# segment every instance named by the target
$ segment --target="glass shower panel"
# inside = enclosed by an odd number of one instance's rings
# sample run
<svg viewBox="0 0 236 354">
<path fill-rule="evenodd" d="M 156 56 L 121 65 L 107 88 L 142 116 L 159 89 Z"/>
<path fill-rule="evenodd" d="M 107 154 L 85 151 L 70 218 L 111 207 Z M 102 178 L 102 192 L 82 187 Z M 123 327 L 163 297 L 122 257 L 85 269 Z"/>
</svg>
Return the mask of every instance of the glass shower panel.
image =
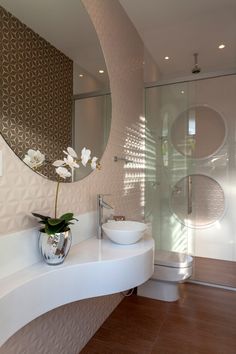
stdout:
<svg viewBox="0 0 236 354">
<path fill-rule="evenodd" d="M 235 242 L 234 223 L 232 216 L 232 206 L 234 202 L 234 162 L 235 118 L 236 104 L 235 100 L 236 84 L 236 75 L 234 75 L 210 78 L 189 82 L 189 92 L 194 92 L 189 98 L 189 107 L 195 109 L 195 113 L 197 120 L 197 129 L 196 140 L 199 147 L 197 151 L 197 157 L 194 161 L 195 167 L 195 182 L 193 190 L 193 196 L 196 216 L 194 244 L 195 263 L 193 276 L 192 278 L 197 281 L 222 285 L 227 286 L 236 287 L 236 273 Z"/>
<path fill-rule="evenodd" d="M 147 220 L 151 223 L 153 235 L 156 243 L 156 249 L 160 249 L 193 254 L 193 234 L 194 230 L 187 227 L 178 217 L 178 212 L 173 212 L 171 205 L 171 200 L 175 194 L 183 193 L 184 198 L 180 199 L 180 204 L 175 207 L 186 210 L 188 214 L 187 204 L 184 202 L 189 199 L 189 191 L 185 189 L 181 191 L 178 188 L 177 183 L 182 179 L 188 175 L 194 173 L 194 167 L 187 155 L 182 153 L 181 149 L 185 151 L 189 150 L 189 142 L 194 136 L 195 124 L 194 117 L 190 116 L 187 126 L 188 129 L 184 129 L 185 135 L 180 138 L 178 142 L 180 149 L 177 149 L 173 141 L 173 129 L 174 123 L 179 116 L 188 109 L 188 83 L 180 83 L 176 84 L 147 88 L 145 100 L 146 104 L 146 193 L 145 198 L 146 204 L 145 215 Z"/>
<path fill-rule="evenodd" d="M 236 240 L 235 233 L 236 221 L 234 212 L 236 204 L 235 192 L 236 130 L 236 123 L 235 119 L 236 105 L 235 95 L 236 89 L 236 74 L 184 82 L 146 88 L 146 191 L 145 198 L 146 206 L 145 213 L 146 219 L 150 221 L 157 249 L 162 249 L 182 252 L 194 255 L 194 270 L 192 278 L 197 281 L 222 285 L 236 288 Z"/>
</svg>

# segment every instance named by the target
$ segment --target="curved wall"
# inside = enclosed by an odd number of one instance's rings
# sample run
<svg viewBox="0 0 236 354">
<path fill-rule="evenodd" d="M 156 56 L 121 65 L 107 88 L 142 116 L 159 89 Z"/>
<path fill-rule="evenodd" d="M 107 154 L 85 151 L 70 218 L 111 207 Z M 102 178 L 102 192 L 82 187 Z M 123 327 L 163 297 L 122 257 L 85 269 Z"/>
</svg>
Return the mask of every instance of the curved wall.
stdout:
<svg viewBox="0 0 236 354">
<path fill-rule="evenodd" d="M 96 209 L 96 193 L 112 193 L 111 203 L 115 206 L 115 212 L 124 215 L 128 218 L 141 218 L 143 214 L 142 205 L 143 172 L 142 167 L 142 128 L 140 118 L 143 112 L 142 101 L 143 77 L 142 69 L 143 55 L 143 45 L 133 26 L 117 0 L 84 0 L 83 2 L 89 13 L 97 31 L 104 53 L 110 78 L 110 83 L 112 94 L 112 123 L 111 132 L 107 148 L 102 159 L 102 168 L 100 172 L 96 171 L 80 182 L 62 186 L 60 198 L 64 202 L 60 207 L 60 213 L 70 210 L 77 214 L 85 213 Z M 34 352 L 38 354 L 74 354 L 78 353 L 122 298 L 118 294 L 110 296 L 85 300 L 68 305 L 52 311 L 40 317 L 29 324 L 8 340 L 0 349 L 0 354 L 30 354 Z M 0 148 L 3 152 L 4 164 L 4 174 L 0 181 L 0 213 L 1 231 L 3 235 L 29 228 L 36 225 L 30 213 L 35 210 L 40 210 L 46 213 L 52 212 L 56 185 L 52 182 L 40 177 L 29 169 L 18 159 L 1 138 L 0 143 Z M 137 162 L 130 168 L 124 168 L 123 164 L 113 162 L 113 155 L 124 156 Z"/>
<path fill-rule="evenodd" d="M 83 0 L 97 31 L 104 53 L 109 73 L 112 96 L 112 124 L 108 145 L 101 161 L 102 167 L 101 171 L 95 171 L 83 180 L 75 183 L 62 185 L 60 199 L 64 202 L 59 204 L 59 214 L 69 210 L 77 214 L 88 212 L 96 209 L 96 193 L 112 193 L 112 201 L 117 213 L 121 213 L 129 218 L 139 218 L 143 214 L 140 207 L 141 191 L 140 184 L 143 178 L 141 158 L 142 130 L 140 118 L 143 112 L 142 103 L 143 75 L 143 45 L 131 23 L 117 0 Z M 31 217 L 31 212 L 36 210 L 45 213 L 53 213 L 53 208 L 56 184 L 41 177 L 33 172 L 19 160 L 16 157 L 3 140 L 0 139 L 0 148 L 3 152 L 4 173 L 0 181 L 0 191 L 1 195 L 0 206 L 0 217 L 1 227 L 0 234 L 7 234 L 36 226 L 37 222 Z M 125 156 L 137 162 L 130 168 L 125 168 L 123 163 L 114 163 L 113 155 Z"/>
</svg>

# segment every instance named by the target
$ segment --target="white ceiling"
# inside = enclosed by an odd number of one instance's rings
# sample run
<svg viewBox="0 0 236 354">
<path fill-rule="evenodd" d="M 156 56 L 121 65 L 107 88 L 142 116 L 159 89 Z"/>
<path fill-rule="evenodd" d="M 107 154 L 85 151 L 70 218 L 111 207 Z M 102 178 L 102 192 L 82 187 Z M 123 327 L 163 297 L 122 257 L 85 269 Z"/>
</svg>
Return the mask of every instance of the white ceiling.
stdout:
<svg viewBox="0 0 236 354">
<path fill-rule="evenodd" d="M 107 78 L 105 61 L 103 55 L 95 30 L 87 13 L 80 0 L 0 0 L 0 4 L 22 22 L 61 51 L 87 71 L 101 81 L 106 82 Z M 98 69 L 105 69 L 105 74 L 103 77 L 98 73 Z"/>
<path fill-rule="evenodd" d="M 166 78 L 192 74 L 191 73 L 193 66 L 193 53 L 199 52 L 199 65 L 203 72 L 211 72 L 236 68 L 236 0 L 120 0 L 121 4 L 134 24 L 148 50 L 157 64 L 159 68 L 162 78 Z M 224 43 L 227 46 L 222 51 L 217 48 L 220 43 Z M 164 56 L 169 56 L 170 60 L 164 60 Z"/>
<path fill-rule="evenodd" d="M 191 74 L 193 63 L 193 53 L 199 52 L 199 64 L 203 73 L 236 68 L 236 0 L 119 0 L 137 29 L 146 47 L 159 67 L 162 78 L 167 78 Z M 0 0 L 0 4 L 36 32 L 75 61 L 83 68 L 101 80 L 101 75 L 97 74 L 100 68 L 105 68 L 105 62 L 96 33 L 85 9 L 79 0 Z M 222 42 L 226 45 L 225 49 L 219 50 L 218 45 Z M 171 60 L 165 61 L 164 56 L 169 56 Z M 108 77 L 104 75 L 105 83 Z"/>
</svg>

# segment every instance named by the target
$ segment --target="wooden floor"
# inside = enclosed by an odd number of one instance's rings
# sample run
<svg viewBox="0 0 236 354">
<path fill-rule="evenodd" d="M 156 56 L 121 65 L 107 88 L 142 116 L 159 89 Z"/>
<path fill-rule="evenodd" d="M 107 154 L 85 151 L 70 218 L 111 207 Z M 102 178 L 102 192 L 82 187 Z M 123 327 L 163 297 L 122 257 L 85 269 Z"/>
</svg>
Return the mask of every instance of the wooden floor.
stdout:
<svg viewBox="0 0 236 354">
<path fill-rule="evenodd" d="M 203 282 L 217 284 L 236 288 L 236 262 L 232 261 L 228 261 L 216 259 L 207 258 L 203 257 L 194 257 L 194 261 L 193 274 L 192 279 Z"/>
<path fill-rule="evenodd" d="M 134 296 L 124 299 L 81 352 L 81 354 L 129 354 L 133 353 L 140 354 L 236 354 L 236 292 L 219 289 L 192 284 L 183 284 L 181 289 L 182 297 L 179 301 L 170 303 Z"/>
</svg>

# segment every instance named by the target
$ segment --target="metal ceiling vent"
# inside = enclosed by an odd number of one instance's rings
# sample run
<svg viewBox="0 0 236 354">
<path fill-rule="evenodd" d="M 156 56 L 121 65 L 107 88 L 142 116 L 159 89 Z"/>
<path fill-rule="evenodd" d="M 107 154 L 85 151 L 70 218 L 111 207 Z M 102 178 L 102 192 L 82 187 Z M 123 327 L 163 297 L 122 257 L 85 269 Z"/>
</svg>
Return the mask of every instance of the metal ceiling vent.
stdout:
<svg viewBox="0 0 236 354">
<path fill-rule="evenodd" d="M 201 72 L 201 69 L 198 65 L 198 53 L 195 53 L 193 54 L 194 58 L 194 68 L 193 66 L 192 72 L 193 74 L 197 74 Z"/>
</svg>

